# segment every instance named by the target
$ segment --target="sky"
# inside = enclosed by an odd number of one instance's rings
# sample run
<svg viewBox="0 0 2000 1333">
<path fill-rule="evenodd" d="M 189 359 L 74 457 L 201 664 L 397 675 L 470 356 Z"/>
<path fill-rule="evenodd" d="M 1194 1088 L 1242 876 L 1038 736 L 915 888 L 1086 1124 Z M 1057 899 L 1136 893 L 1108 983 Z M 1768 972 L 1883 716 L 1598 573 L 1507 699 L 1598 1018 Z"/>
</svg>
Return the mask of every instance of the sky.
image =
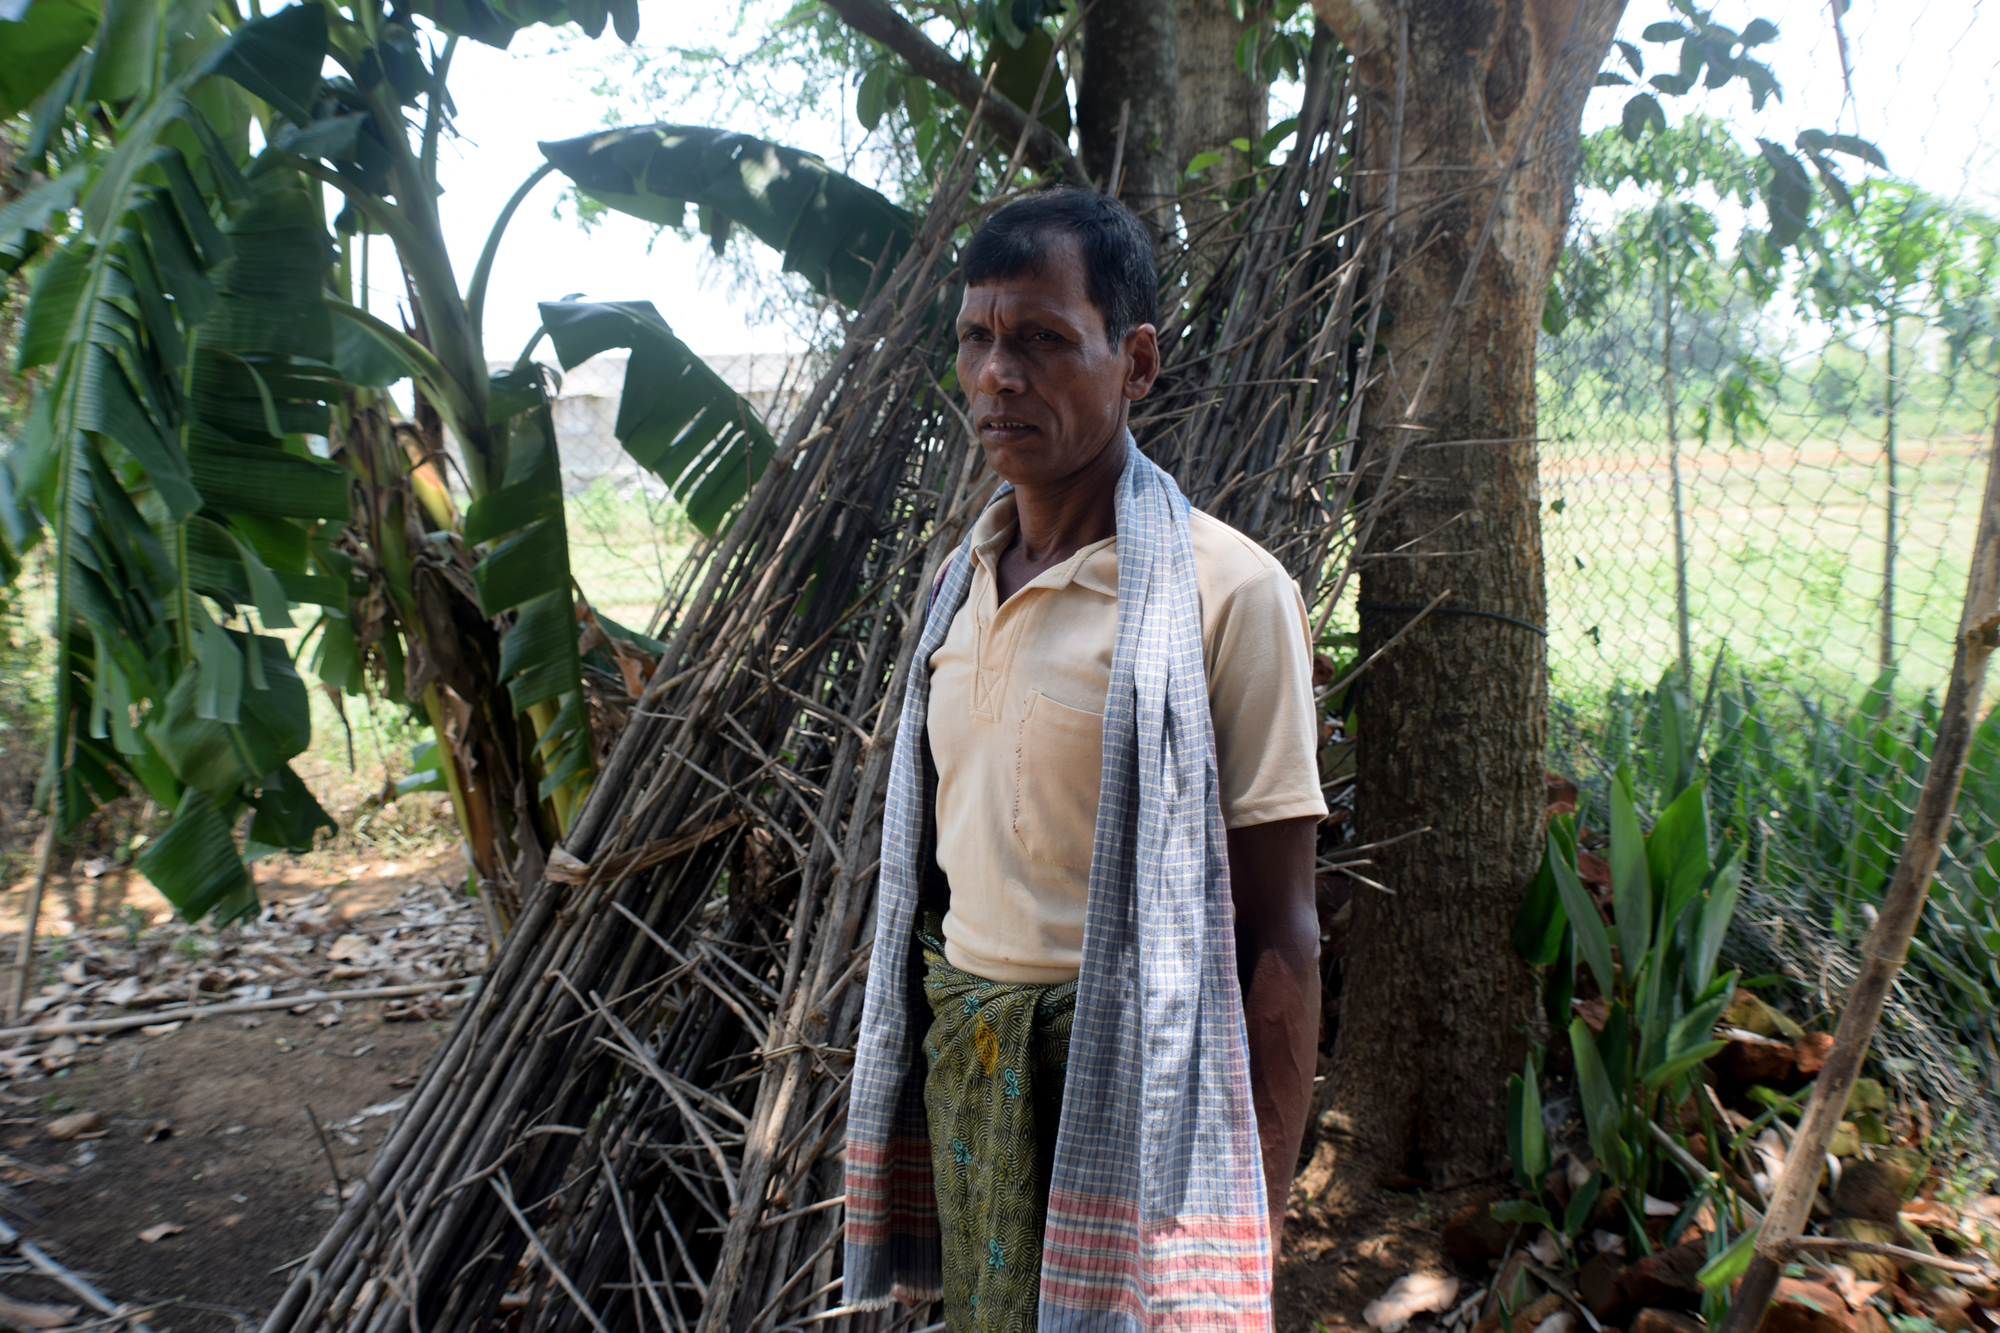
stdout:
<svg viewBox="0 0 2000 1333">
<path fill-rule="evenodd" d="M 1778 24 L 1781 37 L 1763 50 L 1783 88 L 1783 99 L 1752 116 L 1742 85 L 1669 101 L 1669 116 L 1702 107 L 1755 134 L 1789 145 L 1802 127 L 1857 133 L 1882 147 L 1892 171 L 1950 199 L 2000 206 L 2000 0 L 1855 0 L 1843 21 L 1853 66 L 1854 99 L 1848 102 L 1826 0 L 1717 0 L 1715 18 L 1739 29 L 1758 16 Z M 758 316 L 754 295 L 735 289 L 735 268 L 713 259 L 704 240 L 688 241 L 615 213 L 586 235 L 569 215 L 551 216 L 563 183 L 551 177 L 531 194 L 506 233 L 491 283 L 485 322 L 490 356 L 512 358 L 538 325 L 534 303 L 578 293 L 591 299 L 650 299 L 685 341 L 705 354 L 796 350 L 799 335 L 782 322 Z M 530 29 L 505 52 L 462 41 L 450 77 L 460 135 L 440 151 L 441 210 L 460 283 L 468 278 L 493 221 L 511 193 L 542 161 L 535 141 L 570 137 L 602 127 L 615 103 L 591 91 L 607 75 L 622 92 L 615 106 L 625 118 L 717 122 L 733 112 L 711 97 L 675 106 L 646 106 L 610 32 L 595 42 Z M 640 48 L 720 44 L 740 51 L 783 6 L 768 0 L 642 0 Z M 783 125 L 783 140 L 842 163 L 862 137 L 847 89 L 825 90 L 826 114 Z M 400 299 L 387 242 L 375 240 L 371 306 L 385 313 Z M 1665 0 L 1631 0 L 1620 35 L 1636 42 L 1646 24 L 1673 16 Z M 1586 110 L 1586 129 L 1615 123 L 1630 89 L 1598 89 Z M 1670 48 L 1641 42 L 1651 74 L 1669 69 Z M 729 123 L 770 132 L 749 113 L 736 108 Z M 763 272 L 775 272 L 778 260 L 766 251 L 750 259 Z"/>
<path fill-rule="evenodd" d="M 1740 80 L 1723 89 L 1663 100 L 1670 117 L 1698 108 L 1733 123 L 1742 135 L 1766 137 L 1789 148 L 1799 130 L 1810 128 L 1860 135 L 1881 147 L 1893 174 L 1910 178 L 1941 196 L 1993 205 L 2000 200 L 2000 128 L 1995 104 L 2000 98 L 2000 0 L 1856 0 L 1842 20 L 1852 69 L 1853 99 L 1848 100 L 1828 0 L 1718 0 L 1714 18 L 1739 30 L 1759 16 L 1778 25 L 1779 39 L 1758 51 L 1778 77 L 1783 96 L 1755 114 Z M 1639 35 L 1653 21 L 1676 18 L 1664 0 L 1631 0 L 1619 36 L 1641 46 L 1649 74 L 1672 71 L 1677 48 L 1647 43 Z M 1596 90 L 1586 110 L 1586 130 L 1616 123 L 1631 88 L 1609 87 Z M 1614 51 L 1606 67 L 1626 70 Z"/>
<path fill-rule="evenodd" d="M 511 360 L 540 324 L 535 303 L 578 294 L 594 300 L 651 300 L 682 338 L 701 353 L 774 352 L 795 347 L 799 341 L 780 325 L 756 322 L 752 300 L 730 293 L 735 270 L 711 256 L 706 239 L 690 240 L 614 212 L 586 234 L 567 208 L 552 216 L 565 184 L 558 174 L 544 180 L 523 203 L 504 235 L 490 283 L 484 319 L 489 357 Z M 613 103 L 591 91 L 606 75 L 622 76 L 616 40 L 608 28 L 600 40 L 554 38 L 544 29 L 525 30 L 505 52 L 465 40 L 458 45 L 449 77 L 459 136 L 440 145 L 441 214 L 459 283 L 467 282 L 494 222 L 511 194 L 543 161 L 536 142 L 569 138 L 603 128 Z M 648 0 L 642 8 L 641 43 L 698 45 L 729 40 L 739 0 Z M 369 304 L 380 314 L 403 300 L 388 241 L 373 239 Z M 787 127 L 786 142 L 839 161 L 841 126 L 829 120 Z M 714 107 L 661 107 L 636 115 L 637 120 L 668 119 L 713 123 Z M 776 272 L 778 260 L 767 252 L 752 257 L 763 271 Z"/>
</svg>

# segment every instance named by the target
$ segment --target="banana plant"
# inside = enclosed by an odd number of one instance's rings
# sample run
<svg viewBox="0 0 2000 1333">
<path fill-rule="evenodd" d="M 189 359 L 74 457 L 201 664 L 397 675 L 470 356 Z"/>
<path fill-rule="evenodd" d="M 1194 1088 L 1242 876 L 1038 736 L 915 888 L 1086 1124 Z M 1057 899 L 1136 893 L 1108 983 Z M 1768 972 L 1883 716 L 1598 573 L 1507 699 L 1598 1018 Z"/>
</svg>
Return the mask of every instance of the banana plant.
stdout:
<svg viewBox="0 0 2000 1333">
<path fill-rule="evenodd" d="M 551 165 L 567 175 L 582 195 L 657 225 L 685 227 L 687 205 L 694 204 L 700 226 L 719 250 L 734 223 L 784 255 L 786 271 L 801 273 L 815 290 L 856 311 L 879 279 L 886 278 L 914 239 L 915 218 L 882 195 L 827 167 L 819 157 L 741 134 L 695 126 L 660 124 L 619 128 L 539 146 Z"/>
<path fill-rule="evenodd" d="M 498 889 L 502 914 L 570 822 L 594 771 L 577 638 L 580 614 L 601 632 L 622 633 L 577 604 L 546 373 L 527 359 L 490 375 L 480 330 L 488 279 L 507 221 L 556 160 L 525 181 L 501 215 L 462 292 L 442 238 L 436 171 L 452 54 L 461 36 L 501 46 L 520 25 L 573 19 L 595 36 L 609 18 L 628 41 L 637 19 L 630 0 L 601 3 L 297 4 L 265 16 L 110 0 L 78 43 L 33 0 L 27 25 L 0 21 L 0 93 L 35 115 L 25 167 L 47 177 L 0 212 L 0 263 L 34 274 L 21 364 L 46 369 L 30 435 L 0 465 L 0 566 L 47 539 L 57 587 L 58 718 L 43 797 L 62 830 L 134 780 L 174 815 L 141 866 L 186 916 L 255 909 L 244 854 L 305 845 L 330 821 L 286 764 L 310 742 L 303 680 L 277 629 L 300 604 L 317 607 L 311 663 L 323 684 L 403 701 L 434 728 L 434 762 L 466 836 L 474 887 Z M 680 197 L 707 208 L 718 240 L 734 222 L 781 249 L 826 294 L 857 303 L 912 232 L 907 214 L 805 154 L 718 131 L 682 132 L 711 151 L 654 154 L 630 198 Z M 646 305 L 552 305 L 543 311 L 565 366 L 609 345 L 633 349 L 617 435 L 714 534 L 774 451 L 768 430 Z M 411 321 L 396 328 L 353 301 L 355 233 L 388 236 L 409 282 Z M 401 420 L 385 387 L 407 376 L 417 389 L 415 420 Z M 36 62 L 12 62 L 10 25 L 36 29 Z M 580 150 L 568 165 L 600 171 L 608 159 Z"/>
</svg>

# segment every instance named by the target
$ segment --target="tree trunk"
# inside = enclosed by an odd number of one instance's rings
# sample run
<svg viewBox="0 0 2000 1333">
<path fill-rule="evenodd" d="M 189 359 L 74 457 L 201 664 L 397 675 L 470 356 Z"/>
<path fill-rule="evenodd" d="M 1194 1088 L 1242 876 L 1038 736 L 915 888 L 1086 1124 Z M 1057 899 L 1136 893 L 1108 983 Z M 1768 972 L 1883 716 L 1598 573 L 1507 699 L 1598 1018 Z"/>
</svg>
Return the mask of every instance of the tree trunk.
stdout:
<svg viewBox="0 0 2000 1333">
<path fill-rule="evenodd" d="M 1545 600 L 1537 486 L 1535 348 L 1545 293 L 1571 208 L 1581 109 L 1624 6 L 1620 0 L 1315 0 L 1316 12 L 1354 53 L 1363 95 L 1360 141 L 1363 193 L 1396 257 L 1364 409 L 1360 460 L 1406 493 L 1366 539 L 1361 568 L 1361 653 L 1373 652 L 1444 591 L 1452 593 L 1360 683 L 1357 824 L 1369 842 L 1425 827 L 1430 832 L 1376 852 L 1370 874 L 1393 892 L 1357 888 L 1326 1132 L 1343 1178 L 1362 1185 L 1387 1172 L 1445 1187 L 1504 1168 L 1504 1080 L 1521 1066 L 1527 1028 L 1538 1020 L 1531 973 L 1510 942 L 1520 892 L 1538 866 L 1544 834 L 1546 714 Z"/>
<path fill-rule="evenodd" d="M 1221 150 L 1229 153 L 1230 167 L 1209 178 L 1225 180 L 1244 169 L 1244 161 L 1227 145 L 1238 137 L 1256 143 L 1268 127 L 1268 89 L 1261 79 L 1242 71 L 1235 58 L 1245 33 L 1257 25 L 1233 18 L 1225 0 L 1177 0 L 1178 36 L 1178 116 L 1175 164 L 1182 172 L 1197 153 Z"/>
<path fill-rule="evenodd" d="M 1177 153 L 1178 40 L 1175 5 L 1167 0 L 1095 0 L 1083 23 L 1083 70 L 1078 80 L 1077 115 L 1081 165 L 1092 180 L 1124 201 L 1160 236 L 1170 229 L 1178 185 Z"/>
</svg>

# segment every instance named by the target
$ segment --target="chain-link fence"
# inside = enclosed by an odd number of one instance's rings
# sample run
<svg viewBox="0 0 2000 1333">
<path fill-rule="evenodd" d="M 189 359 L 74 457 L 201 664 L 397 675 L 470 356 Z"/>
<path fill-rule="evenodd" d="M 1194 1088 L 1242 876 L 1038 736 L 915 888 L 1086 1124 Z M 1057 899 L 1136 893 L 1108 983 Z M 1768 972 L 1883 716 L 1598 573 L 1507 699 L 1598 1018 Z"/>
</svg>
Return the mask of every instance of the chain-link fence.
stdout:
<svg viewBox="0 0 2000 1333">
<path fill-rule="evenodd" d="M 1940 87 L 1934 103 L 1974 122 L 1899 124 L 1895 105 L 1867 107 L 1877 139 L 1799 136 L 1777 145 L 1753 117 L 1714 121 L 1692 112 L 1634 140 L 1613 127 L 1587 148 L 1583 194 L 1540 359 L 1540 422 L 1554 759 L 1599 792 L 1616 764 L 1629 760 L 1656 800 L 1690 774 L 1707 781 L 1711 823 L 1742 852 L 1747 879 L 1737 950 L 1797 1012 L 1834 1010 L 1903 841 L 1934 734 L 1973 544 L 1995 409 L 2000 239 L 1989 107 L 1996 41 L 1976 26 L 1955 51 L 1896 52 L 1891 16 L 1877 14 L 1874 45 L 1846 32 L 1858 59 L 1873 50 Z M 1989 720 L 1976 743 L 1954 834 L 1884 1033 L 1885 1067 L 1942 1122 L 1955 1114 L 2000 1144 L 2000 1067 L 1992 1031 L 2000 985 L 2000 735 Z M 1809 206 L 1787 197 L 1777 149 L 1809 172 Z"/>
</svg>

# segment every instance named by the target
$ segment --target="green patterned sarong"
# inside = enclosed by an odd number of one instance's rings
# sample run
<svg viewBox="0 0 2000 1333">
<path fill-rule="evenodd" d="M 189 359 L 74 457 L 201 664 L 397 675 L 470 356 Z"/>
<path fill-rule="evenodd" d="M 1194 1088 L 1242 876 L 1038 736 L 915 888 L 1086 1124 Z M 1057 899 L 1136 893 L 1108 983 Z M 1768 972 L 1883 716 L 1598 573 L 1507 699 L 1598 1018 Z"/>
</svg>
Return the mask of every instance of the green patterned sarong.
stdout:
<svg viewBox="0 0 2000 1333">
<path fill-rule="evenodd" d="M 945 1312 L 950 1333 L 1032 1333 L 1036 1326 L 1042 1246 L 1077 985 L 992 982 L 961 971 L 945 959 L 941 940 L 928 930 L 921 935 L 927 968 L 924 985 L 934 1018 L 923 1043 L 929 1064 L 924 1092 L 931 1142 L 942 1251 Z"/>
</svg>

